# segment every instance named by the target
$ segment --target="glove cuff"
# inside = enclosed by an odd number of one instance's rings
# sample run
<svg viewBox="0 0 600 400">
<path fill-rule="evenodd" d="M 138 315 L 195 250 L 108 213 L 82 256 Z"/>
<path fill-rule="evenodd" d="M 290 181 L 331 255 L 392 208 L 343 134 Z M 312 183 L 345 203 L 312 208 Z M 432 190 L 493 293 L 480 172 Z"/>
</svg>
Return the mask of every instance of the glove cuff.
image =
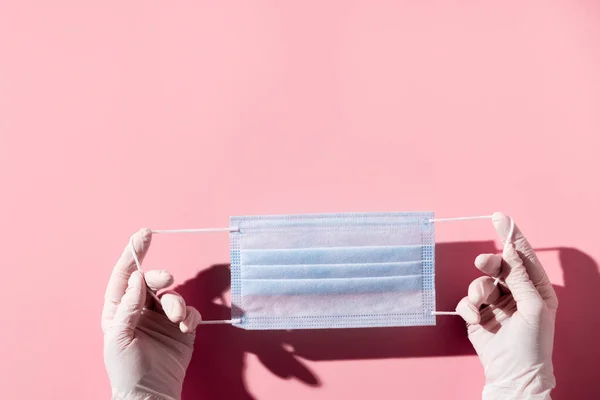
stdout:
<svg viewBox="0 0 600 400">
<path fill-rule="evenodd" d="M 554 376 L 552 363 L 547 363 L 536 368 L 516 374 L 512 374 L 513 377 L 506 377 L 503 379 L 487 380 L 482 393 L 482 400 L 512 400 L 521 399 L 544 400 L 551 400 L 551 391 L 556 387 L 556 381 Z"/>
<path fill-rule="evenodd" d="M 551 391 L 550 389 L 542 393 L 534 394 L 527 393 L 527 391 L 511 388 L 487 387 L 487 386 L 483 388 L 482 396 L 482 400 L 519 400 L 523 399 L 534 400 L 552 400 L 550 393 Z"/>
<path fill-rule="evenodd" d="M 551 400 L 551 391 L 555 388 L 554 379 L 550 381 L 541 380 L 525 386 L 513 384 L 506 385 L 497 383 L 485 385 L 482 394 L 482 400 L 515 400 L 519 399 L 542 400 Z"/>
<path fill-rule="evenodd" d="M 148 391 L 133 390 L 128 392 L 120 392 L 114 389 L 113 390 L 111 400 L 180 400 L 175 398 Z"/>
</svg>

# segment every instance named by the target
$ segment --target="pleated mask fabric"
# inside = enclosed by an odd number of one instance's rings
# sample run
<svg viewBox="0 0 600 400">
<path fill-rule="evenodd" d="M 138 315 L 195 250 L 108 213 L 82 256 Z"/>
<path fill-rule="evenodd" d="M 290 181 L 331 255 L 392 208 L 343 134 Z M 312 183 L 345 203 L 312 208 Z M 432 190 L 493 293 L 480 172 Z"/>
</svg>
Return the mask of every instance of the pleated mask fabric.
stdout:
<svg viewBox="0 0 600 400">
<path fill-rule="evenodd" d="M 433 212 L 395 212 L 391 213 L 351 213 L 230 217 L 230 226 L 237 228 L 230 233 L 232 314 L 235 326 L 246 329 L 306 329 L 435 325 L 435 316 L 431 314 L 435 309 L 435 249 Z"/>
</svg>

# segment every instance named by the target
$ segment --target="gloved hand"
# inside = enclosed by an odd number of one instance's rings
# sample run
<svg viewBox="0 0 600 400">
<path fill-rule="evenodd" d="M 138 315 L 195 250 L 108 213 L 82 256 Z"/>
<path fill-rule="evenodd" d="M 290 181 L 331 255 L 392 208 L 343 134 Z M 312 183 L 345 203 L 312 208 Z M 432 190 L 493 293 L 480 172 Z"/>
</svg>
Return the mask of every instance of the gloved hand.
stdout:
<svg viewBox="0 0 600 400">
<path fill-rule="evenodd" d="M 183 381 L 192 355 L 196 327 L 201 318 L 199 313 L 194 307 L 186 306 L 182 297 L 174 292 L 169 292 L 161 296 L 159 305 L 147 291 L 165 289 L 173 283 L 173 276 L 166 271 L 149 271 L 142 275 L 136 267 L 130 245 L 128 245 L 114 268 L 106 291 L 104 308 L 102 315 L 102 327 L 104 334 L 104 360 L 112 388 L 112 399 L 134 400 L 165 400 L 180 399 Z M 150 230 L 144 229 L 133 235 L 131 241 L 141 263 L 150 245 L 152 235 Z"/>
<path fill-rule="evenodd" d="M 456 310 L 468 324 L 468 335 L 483 365 L 486 379 L 482 399 L 550 399 L 550 392 L 555 386 L 552 359 L 553 343 L 558 300 L 552 285 L 532 248 L 516 225 L 513 235 L 502 255 L 482 254 L 475 259 L 475 266 L 487 275 L 476 279 L 469 285 L 468 296 L 460 301 Z M 500 213 L 495 213 L 492 218 L 494 226 L 502 241 L 506 242 L 510 227 L 510 218 Z M 495 287 L 493 277 L 499 277 L 502 281 Z"/>
</svg>

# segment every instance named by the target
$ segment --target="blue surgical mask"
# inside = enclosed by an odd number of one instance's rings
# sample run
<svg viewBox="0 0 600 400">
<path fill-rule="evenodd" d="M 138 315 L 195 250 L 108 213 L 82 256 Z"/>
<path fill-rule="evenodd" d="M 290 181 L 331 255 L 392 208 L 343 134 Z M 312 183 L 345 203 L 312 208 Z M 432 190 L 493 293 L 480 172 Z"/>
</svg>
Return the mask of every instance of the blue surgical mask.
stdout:
<svg viewBox="0 0 600 400">
<path fill-rule="evenodd" d="M 230 226 L 236 228 L 231 233 L 231 283 L 233 310 L 232 318 L 236 326 L 246 329 L 303 329 L 435 325 L 435 317 L 431 314 L 435 307 L 434 266 L 434 224 L 430 222 L 434 213 L 424 212 L 405 213 L 360 213 L 232 217 Z"/>
</svg>

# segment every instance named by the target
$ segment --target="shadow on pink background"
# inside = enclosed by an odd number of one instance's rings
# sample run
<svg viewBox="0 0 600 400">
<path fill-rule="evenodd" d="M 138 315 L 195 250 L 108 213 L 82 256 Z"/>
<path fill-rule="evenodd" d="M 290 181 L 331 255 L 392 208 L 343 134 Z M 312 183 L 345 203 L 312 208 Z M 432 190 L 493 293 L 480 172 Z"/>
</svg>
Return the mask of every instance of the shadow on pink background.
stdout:
<svg viewBox="0 0 600 400">
<path fill-rule="evenodd" d="M 198 331 L 195 353 L 185 381 L 183 399 L 256 399 L 245 383 L 245 353 L 253 353 L 272 374 L 282 379 L 293 379 L 309 386 L 319 387 L 323 384 L 320 377 L 302 361 L 357 360 L 385 358 L 444 357 L 471 355 L 476 354 L 465 335 L 464 323 L 458 318 L 439 318 L 435 328 L 427 327 L 336 330 L 276 331 L 247 331 L 227 326 L 212 326 Z M 557 379 L 560 384 L 553 394 L 554 399 L 592 399 L 598 395 L 598 389 L 594 382 L 597 376 L 596 364 L 600 356 L 600 348 L 591 345 L 597 333 L 588 328 L 600 326 L 600 313 L 591 313 L 586 318 L 586 324 L 582 324 L 572 318 L 592 304 L 600 304 L 600 294 L 595 289 L 600 282 L 597 264 L 585 253 L 573 248 L 538 249 L 538 251 L 557 251 L 565 277 L 565 287 L 555 287 L 559 297 L 561 311 L 557 323 L 554 359 Z M 456 299 L 464 295 L 460 287 L 465 287 L 478 276 L 475 269 L 456 269 L 457 265 L 468 265 L 479 254 L 500 252 L 493 242 L 457 242 L 439 244 L 436 251 L 437 265 L 438 309 L 454 309 Z M 186 298 L 188 303 L 202 310 L 204 319 L 231 319 L 231 309 L 220 300 L 229 289 L 229 264 L 217 264 L 205 270 L 175 289 Z"/>
<path fill-rule="evenodd" d="M 4 284 L 0 293 L 0 399 L 107 400 L 111 392 L 102 360 L 101 307 L 110 271 L 132 232 L 144 226 L 157 229 L 227 226 L 230 215 L 330 212 L 434 211 L 440 217 L 486 215 L 498 210 L 512 215 L 539 253 L 560 298 L 555 360 L 558 399 L 599 399 L 596 332 L 600 332 L 598 286 L 600 251 L 597 238 L 600 158 L 600 6 L 592 0 L 469 3 L 347 0 L 303 1 L 168 1 L 0 1 L 0 265 Z M 276 399 L 480 399 L 484 373 L 465 336 L 465 328 L 458 318 L 446 317 L 436 327 L 310 332 L 246 332 L 224 327 L 209 327 L 199 332 L 196 351 L 185 387 L 185 399 Z M 155 237 L 144 269 L 169 269 L 176 276 L 176 285 L 206 317 L 228 315 L 228 237 L 218 235 Z M 488 220 L 435 226 L 438 246 L 437 286 L 439 309 L 452 309 L 465 294 L 469 279 L 477 276 L 472 260 L 481 251 L 497 250 L 496 235 Z"/>
</svg>

